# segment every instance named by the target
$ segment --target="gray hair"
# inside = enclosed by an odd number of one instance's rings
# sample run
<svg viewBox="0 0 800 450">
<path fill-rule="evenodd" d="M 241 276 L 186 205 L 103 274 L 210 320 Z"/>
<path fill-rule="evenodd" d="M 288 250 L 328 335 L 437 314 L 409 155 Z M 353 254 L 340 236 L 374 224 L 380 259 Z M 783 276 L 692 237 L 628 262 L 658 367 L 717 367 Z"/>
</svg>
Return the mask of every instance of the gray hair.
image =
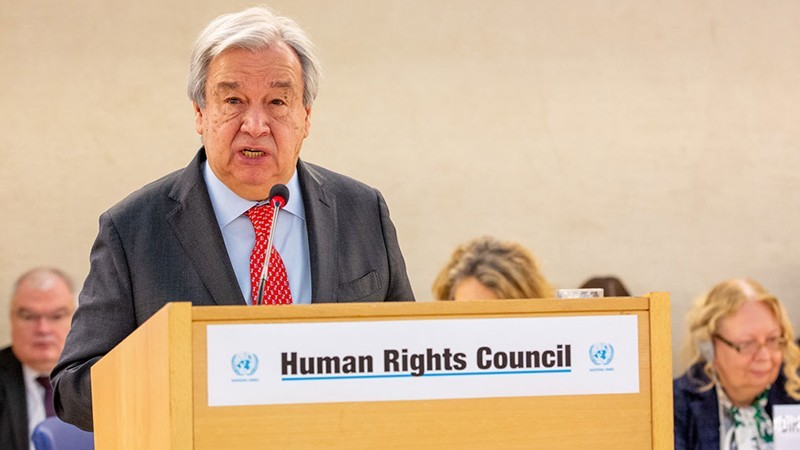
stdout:
<svg viewBox="0 0 800 450">
<path fill-rule="evenodd" d="M 12 297 L 16 296 L 20 288 L 24 285 L 28 285 L 37 290 L 46 290 L 53 286 L 57 279 L 63 280 L 70 293 L 74 295 L 74 285 L 70 276 L 61 270 L 53 267 L 38 267 L 27 271 L 20 276 L 14 284 L 12 292 Z"/>
<path fill-rule="evenodd" d="M 190 73 L 187 91 L 189 97 L 202 109 L 206 104 L 205 90 L 209 65 L 214 58 L 229 48 L 241 48 L 251 50 L 260 50 L 278 42 L 283 42 L 290 46 L 297 55 L 301 64 L 304 87 L 303 101 L 306 108 L 311 107 L 317 94 L 321 70 L 312 42 L 296 22 L 289 18 L 273 14 L 267 7 L 251 7 L 240 12 L 221 15 L 208 24 L 196 41 L 191 56 Z"/>
</svg>

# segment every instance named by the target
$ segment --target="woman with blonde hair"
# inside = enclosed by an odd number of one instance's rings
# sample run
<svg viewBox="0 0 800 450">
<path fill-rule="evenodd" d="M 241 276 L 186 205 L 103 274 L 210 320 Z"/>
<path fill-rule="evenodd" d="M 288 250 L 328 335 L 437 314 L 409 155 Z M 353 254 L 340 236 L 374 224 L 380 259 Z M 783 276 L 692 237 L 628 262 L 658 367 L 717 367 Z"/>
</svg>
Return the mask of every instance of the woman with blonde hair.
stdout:
<svg viewBox="0 0 800 450">
<path fill-rule="evenodd" d="M 529 250 L 514 242 L 500 241 L 491 237 L 485 236 L 470 241 L 459 246 L 452 255 L 449 261 L 438 275 L 433 285 L 433 293 L 436 299 L 441 300 L 510 299 L 550 298 L 554 296 L 553 289 L 541 273 L 537 262 Z"/>
<path fill-rule="evenodd" d="M 797 370 L 800 365 L 800 350 L 794 341 L 794 334 L 791 323 L 782 304 L 755 281 L 748 279 L 731 279 L 718 284 L 707 294 L 698 300 L 688 314 L 690 365 L 685 374 L 674 381 L 674 429 L 675 449 L 725 450 L 772 449 L 773 434 L 772 405 L 800 403 L 800 377 Z"/>
</svg>

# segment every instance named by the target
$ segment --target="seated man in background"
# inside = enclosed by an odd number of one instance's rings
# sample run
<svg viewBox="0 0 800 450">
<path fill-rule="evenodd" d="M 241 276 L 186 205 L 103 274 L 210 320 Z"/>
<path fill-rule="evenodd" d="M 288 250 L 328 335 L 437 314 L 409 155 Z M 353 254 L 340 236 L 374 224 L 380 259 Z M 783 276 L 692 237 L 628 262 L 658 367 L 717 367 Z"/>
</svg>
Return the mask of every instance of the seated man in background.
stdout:
<svg viewBox="0 0 800 450">
<path fill-rule="evenodd" d="M 800 365 L 800 350 L 794 342 L 794 334 L 791 323 L 781 303 L 754 280 L 734 279 L 719 283 L 706 295 L 698 300 L 688 315 L 691 363 L 685 374 L 674 382 L 674 437 L 676 450 L 691 449 L 707 450 L 730 449 L 771 449 L 773 437 L 772 405 L 800 402 L 800 377 L 797 370 Z"/>
<path fill-rule="evenodd" d="M 30 435 L 37 424 L 46 418 L 54 415 L 52 391 L 49 376 L 63 348 L 75 306 L 75 301 L 72 283 L 68 276 L 59 270 L 48 268 L 37 268 L 23 274 L 14 285 L 10 308 L 11 346 L 0 350 L 0 441 L 5 449 L 24 450 L 31 448 Z"/>
<path fill-rule="evenodd" d="M 532 253 L 518 243 L 502 241 L 487 236 L 475 239 L 459 246 L 452 255 L 450 260 L 440 272 L 433 285 L 433 296 L 439 300 L 517 299 L 544 298 L 554 298 L 553 288 L 541 273 L 539 266 Z"/>
</svg>

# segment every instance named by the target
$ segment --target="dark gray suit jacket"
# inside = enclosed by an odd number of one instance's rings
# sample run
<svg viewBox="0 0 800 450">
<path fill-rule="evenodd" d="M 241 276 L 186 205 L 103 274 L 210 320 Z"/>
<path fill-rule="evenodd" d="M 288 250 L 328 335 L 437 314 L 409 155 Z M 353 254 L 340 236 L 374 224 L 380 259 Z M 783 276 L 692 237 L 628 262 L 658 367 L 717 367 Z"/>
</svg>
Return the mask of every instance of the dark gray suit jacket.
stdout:
<svg viewBox="0 0 800 450">
<path fill-rule="evenodd" d="M 0 442 L 3 448 L 11 450 L 28 450 L 30 444 L 29 437 L 27 403 L 22 367 L 20 362 L 13 353 L 10 346 L 0 350 Z"/>
<path fill-rule="evenodd" d="M 202 148 L 190 165 L 140 189 L 101 215 L 99 233 L 90 255 L 90 271 L 80 295 L 78 308 L 60 360 L 53 371 L 55 407 L 59 418 L 87 430 L 92 430 L 90 376 L 89 368 L 169 301 L 190 301 L 195 305 L 245 305 L 213 211 L 202 173 L 205 154 Z M 304 198 L 310 257 L 313 303 L 414 300 L 395 232 L 386 204 L 378 191 L 352 179 L 301 161 L 297 167 L 300 187 Z"/>
</svg>

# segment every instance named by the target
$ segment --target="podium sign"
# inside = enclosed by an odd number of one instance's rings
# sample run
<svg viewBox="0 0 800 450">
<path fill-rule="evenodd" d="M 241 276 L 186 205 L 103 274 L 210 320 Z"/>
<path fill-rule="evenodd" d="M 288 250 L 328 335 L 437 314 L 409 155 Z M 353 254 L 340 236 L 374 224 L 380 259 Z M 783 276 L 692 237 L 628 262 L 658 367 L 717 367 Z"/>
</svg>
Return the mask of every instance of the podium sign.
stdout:
<svg viewBox="0 0 800 450">
<path fill-rule="evenodd" d="M 639 387 L 637 317 L 630 315 L 614 316 L 552 317 L 403 321 L 220 325 L 208 325 L 207 330 L 208 367 L 208 406 L 232 406 L 307 403 L 381 401 L 638 393 Z"/>
</svg>

